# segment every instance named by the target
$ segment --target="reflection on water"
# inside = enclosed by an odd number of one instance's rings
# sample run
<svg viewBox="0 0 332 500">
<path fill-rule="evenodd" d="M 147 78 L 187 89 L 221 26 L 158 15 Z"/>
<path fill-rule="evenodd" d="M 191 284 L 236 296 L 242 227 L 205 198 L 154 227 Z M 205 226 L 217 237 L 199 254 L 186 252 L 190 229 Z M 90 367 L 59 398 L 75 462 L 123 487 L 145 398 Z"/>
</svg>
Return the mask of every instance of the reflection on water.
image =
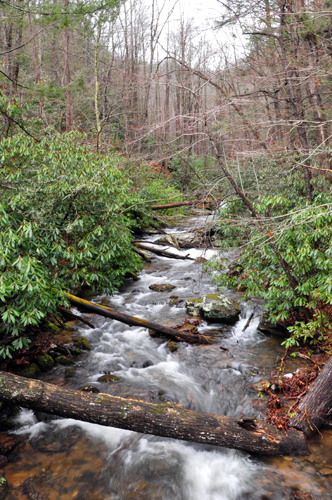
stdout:
<svg viewBox="0 0 332 500">
<path fill-rule="evenodd" d="M 55 419 L 39 415 L 37 419 L 32 411 L 23 410 L 17 418 L 17 432 L 27 435 L 29 439 L 13 451 L 4 472 L 10 485 L 9 500 L 26 500 L 22 485 L 28 477 L 32 477 L 35 490 L 50 500 L 144 500 L 252 500 L 297 498 L 296 488 L 311 493 L 315 498 L 324 500 L 332 498 L 331 477 L 332 431 L 325 431 L 323 440 L 318 436 L 311 446 L 313 455 L 302 458 L 274 458 L 260 459 L 247 454 L 209 446 L 198 445 L 65 419 Z M 258 317 L 254 318 L 247 329 L 242 330 L 256 304 L 242 304 L 241 318 L 234 327 L 202 323 L 203 331 L 220 330 L 213 346 L 188 346 L 182 343 L 176 353 L 169 353 L 164 340 L 151 338 L 145 329 L 127 326 L 101 317 L 93 317 L 96 329 L 81 328 L 80 333 L 86 335 L 93 349 L 79 361 L 73 378 L 64 379 L 64 367 L 58 367 L 44 376 L 45 380 L 74 388 L 89 384 L 95 385 L 103 392 L 120 396 L 144 399 L 153 402 L 174 401 L 190 409 L 228 415 L 258 415 L 262 405 L 251 385 L 268 375 L 275 367 L 276 358 L 284 351 L 278 339 L 266 337 L 257 331 Z M 202 264 L 157 257 L 140 275 L 140 281 L 126 284 L 118 294 L 111 298 L 97 297 L 95 302 L 106 301 L 122 312 L 170 325 L 180 323 L 187 316 L 183 301 L 176 307 L 168 306 L 170 295 L 178 295 L 179 301 L 216 291 L 202 271 Z M 177 287 L 173 291 L 160 293 L 149 290 L 149 284 L 170 283 Z M 109 384 L 97 381 L 105 372 L 118 375 L 121 379 Z M 180 252 L 196 257 L 205 252 L 193 249 Z M 204 255 L 209 258 L 214 252 L 210 250 Z M 220 345 L 229 351 L 221 350 Z"/>
</svg>

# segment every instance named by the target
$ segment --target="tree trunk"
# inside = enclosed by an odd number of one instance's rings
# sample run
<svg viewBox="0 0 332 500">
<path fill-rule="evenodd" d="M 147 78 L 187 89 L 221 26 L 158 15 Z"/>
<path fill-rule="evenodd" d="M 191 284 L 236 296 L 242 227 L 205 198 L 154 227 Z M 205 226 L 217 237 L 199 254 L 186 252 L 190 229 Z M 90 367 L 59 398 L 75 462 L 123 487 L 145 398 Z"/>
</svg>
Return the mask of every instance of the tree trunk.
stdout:
<svg viewBox="0 0 332 500">
<path fill-rule="evenodd" d="M 332 378 L 332 356 L 325 365 L 323 369 L 313 383 L 308 392 L 299 404 L 295 410 L 296 416 L 291 419 L 290 426 L 303 431 L 305 435 L 309 436 L 316 432 L 326 421 L 329 418 L 331 418 L 332 410 L 332 386 L 331 382 Z"/>
<path fill-rule="evenodd" d="M 79 391 L 69 390 L 50 384 L 35 380 L 28 379 L 0 371 L 0 399 L 28 408 L 67 418 L 72 418 L 108 426 L 131 430 L 137 432 L 214 445 L 243 450 L 248 452 L 271 455 L 307 455 L 309 451 L 304 435 L 298 431 L 294 430 L 284 433 L 251 417 L 243 417 L 237 418 L 197 412 L 185 409 L 174 403 L 154 404 L 133 399 L 126 399 L 101 393 L 96 395 Z"/>
<path fill-rule="evenodd" d="M 72 304 L 86 311 L 101 315 L 121 322 L 131 326 L 145 327 L 158 333 L 175 341 L 181 341 L 190 343 L 207 344 L 211 343 L 208 338 L 200 334 L 193 334 L 181 331 L 161 325 L 139 318 L 126 315 L 115 311 L 105 306 L 96 304 L 65 292 L 64 294 Z"/>
<path fill-rule="evenodd" d="M 147 245 L 140 243 L 135 243 L 136 247 L 140 248 L 140 249 L 154 253 L 158 255 L 170 258 L 185 260 L 192 260 L 194 261 L 195 259 L 187 255 L 185 256 L 179 255 L 165 250 L 157 249 Z"/>
</svg>

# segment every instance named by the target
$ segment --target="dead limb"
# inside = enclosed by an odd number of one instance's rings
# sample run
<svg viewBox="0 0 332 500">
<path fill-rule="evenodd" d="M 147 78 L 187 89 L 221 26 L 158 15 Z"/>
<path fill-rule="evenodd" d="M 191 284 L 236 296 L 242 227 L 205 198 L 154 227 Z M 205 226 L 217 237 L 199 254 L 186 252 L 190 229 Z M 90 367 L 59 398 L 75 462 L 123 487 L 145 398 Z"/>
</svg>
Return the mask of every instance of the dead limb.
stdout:
<svg viewBox="0 0 332 500">
<path fill-rule="evenodd" d="M 66 315 L 71 318 L 82 322 L 91 328 L 95 329 L 94 325 L 85 319 L 84 319 L 78 315 L 77 315 L 70 311 L 60 306 L 57 306 L 58 311 Z"/>
<path fill-rule="evenodd" d="M 15 404 L 28 408 L 67 418 L 77 419 L 102 425 L 131 430 L 136 432 L 237 449 L 253 453 L 269 455 L 305 455 L 309 453 L 305 437 L 301 431 L 292 430 L 285 433 L 252 417 L 230 417 L 198 412 L 187 410 L 174 403 L 154 404 L 133 399 L 127 399 L 100 393 L 96 395 L 67 389 L 37 380 L 28 379 L 4 372 L 0 372 L 0 399 Z"/>
<path fill-rule="evenodd" d="M 165 257 L 176 259 L 187 260 L 185 259 L 192 260 L 196 260 L 188 255 L 184 256 L 180 255 L 164 250 L 158 249 L 142 243 L 135 243 L 135 246 L 139 248 L 140 249 Z"/>
<path fill-rule="evenodd" d="M 154 331 L 172 340 L 198 344 L 210 344 L 211 342 L 205 337 L 199 333 L 195 334 L 184 332 L 148 321 L 140 318 L 134 317 L 117 312 L 106 306 L 96 304 L 68 293 L 64 292 L 64 294 L 72 304 L 86 311 L 101 315 L 121 322 L 131 326 L 143 327 Z"/>
</svg>

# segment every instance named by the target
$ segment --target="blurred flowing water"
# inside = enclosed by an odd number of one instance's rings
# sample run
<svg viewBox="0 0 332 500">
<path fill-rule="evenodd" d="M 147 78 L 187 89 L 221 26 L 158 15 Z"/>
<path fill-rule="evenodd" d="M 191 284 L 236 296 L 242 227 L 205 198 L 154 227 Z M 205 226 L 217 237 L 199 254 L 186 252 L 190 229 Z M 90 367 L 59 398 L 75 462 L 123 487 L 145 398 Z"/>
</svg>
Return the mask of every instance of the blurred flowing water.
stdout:
<svg viewBox="0 0 332 500">
<path fill-rule="evenodd" d="M 29 440 L 15 449 L 4 472 L 10 486 L 9 500 L 27 500 L 21 485 L 28 477 L 33 478 L 35 488 L 50 500 L 170 500 L 234 500 L 295 499 L 297 488 L 321 500 L 332 498 L 331 478 L 332 432 L 326 429 L 323 441 L 319 436 L 311 443 L 312 455 L 304 458 L 259 458 L 237 451 L 161 438 L 67 419 L 58 419 L 23 409 L 16 419 L 17 427 L 15 432 L 29 435 Z M 98 316 L 89 317 L 96 325 L 95 329 L 80 328 L 80 333 L 90 340 L 92 350 L 77 361 L 75 376 L 69 379 L 64 378 L 64 367 L 57 367 L 42 378 L 46 381 L 74 389 L 91 383 L 104 393 L 156 402 L 173 401 L 188 409 L 232 416 L 259 415 L 263 403 L 251 386 L 269 374 L 275 367 L 276 358 L 284 353 L 279 339 L 263 335 L 257 331 L 259 303 L 253 300 L 251 304 L 241 302 L 241 317 L 234 327 L 203 322 L 199 329 L 204 332 L 218 331 L 213 346 L 186 345 L 179 343 L 178 352 L 170 353 L 164 340 L 150 337 L 146 329 L 127 326 Z M 217 291 L 200 263 L 157 257 L 140 273 L 140 280 L 126 283 L 114 297 L 98 296 L 93 301 L 107 303 L 119 311 L 167 325 L 174 326 L 187 318 L 184 300 Z M 171 248 L 172 252 L 210 259 L 215 252 L 194 249 L 178 251 Z M 170 233 L 185 236 L 188 229 L 204 223 L 204 218 L 198 217 L 187 222 L 189 227 L 174 228 Z M 149 289 L 150 284 L 169 283 L 177 287 L 171 292 L 154 292 Z M 97 381 L 101 376 L 109 373 L 119 376 L 120 380 L 108 384 Z M 175 308 L 169 305 L 170 295 L 177 295 L 180 302 Z M 243 328 L 254 309 L 256 315 L 243 333 Z M 228 296 L 241 299 L 241 295 L 227 289 Z"/>
</svg>

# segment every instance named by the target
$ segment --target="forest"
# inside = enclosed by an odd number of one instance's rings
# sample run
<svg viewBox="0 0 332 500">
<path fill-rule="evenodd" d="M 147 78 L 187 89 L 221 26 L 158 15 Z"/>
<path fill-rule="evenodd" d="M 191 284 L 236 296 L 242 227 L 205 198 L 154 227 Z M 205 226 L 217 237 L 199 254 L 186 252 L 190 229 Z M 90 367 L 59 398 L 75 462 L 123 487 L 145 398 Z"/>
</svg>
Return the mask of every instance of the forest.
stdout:
<svg viewBox="0 0 332 500">
<path fill-rule="evenodd" d="M 326 423 L 332 407 L 330 383 L 332 336 L 332 21 L 331 0 L 217 0 L 205 6 L 172 0 L 66 0 L 59 2 L 28 0 L 2 0 L 0 4 L 0 151 L 1 165 L 0 188 L 0 397 L 8 414 L 7 403 L 70 418 L 79 418 L 84 397 L 89 405 L 100 404 L 100 413 L 106 412 L 102 396 L 83 395 L 78 403 L 70 385 L 64 397 L 70 411 L 58 409 L 55 380 L 21 382 L 17 374 L 27 376 L 28 366 L 57 343 L 54 336 L 68 321 L 84 319 L 84 328 L 93 326 L 95 313 L 138 328 L 143 325 L 168 340 L 167 348 L 196 344 L 195 349 L 208 349 L 216 343 L 209 330 L 197 332 L 197 323 L 179 316 L 178 324 L 164 316 L 113 302 L 125 288 L 141 282 L 154 258 L 200 264 L 201 275 L 208 276 L 218 294 L 230 290 L 248 312 L 243 332 L 254 322 L 258 308 L 271 332 L 274 327 L 283 331 L 279 355 L 281 367 L 258 392 L 258 401 L 269 397 L 269 419 L 253 421 L 244 405 L 241 415 L 186 400 L 181 418 L 181 398 L 174 395 L 154 407 L 155 400 L 123 388 L 108 403 L 118 416 L 106 424 L 134 431 L 204 443 L 197 429 L 210 433 L 203 421 L 195 426 L 195 411 L 220 419 L 219 427 L 236 433 L 235 443 L 210 434 L 219 446 L 274 455 L 287 454 L 292 448 L 305 455 L 308 451 L 305 437 Z M 298 377 L 298 409 L 293 405 L 283 413 L 279 411 L 280 396 L 270 392 L 271 385 L 283 386 L 287 399 L 294 399 L 295 391 L 279 381 L 288 358 L 304 358 L 317 373 Z M 178 232 L 196 213 L 205 214 L 203 227 L 191 229 L 192 245 L 186 245 Z M 117 407 L 117 396 L 137 399 L 126 425 L 122 425 L 123 407 Z M 151 415 L 163 419 L 172 410 L 173 426 L 150 423 Z M 25 498 L 34 498 L 34 484 L 25 483 Z M 38 392 L 50 392 L 47 404 L 33 398 Z M 166 247 L 161 250 L 151 239 L 158 233 Z M 92 412 L 85 420 L 103 424 L 102 418 Z M 182 296 L 166 296 L 181 308 Z M 150 493 L 136 498 L 168 498 Z M 199 257 L 188 250 L 192 247 L 203 250 Z M 279 498 L 326 498 L 312 495 Z M 230 495 L 219 498 L 241 500 L 241 496 Z M 67 358 L 68 346 L 58 352 Z M 113 376 L 114 369 L 107 370 L 104 376 Z M 245 434 L 256 435 L 257 443 Z M 260 442 L 269 436 L 269 445 Z"/>
</svg>

